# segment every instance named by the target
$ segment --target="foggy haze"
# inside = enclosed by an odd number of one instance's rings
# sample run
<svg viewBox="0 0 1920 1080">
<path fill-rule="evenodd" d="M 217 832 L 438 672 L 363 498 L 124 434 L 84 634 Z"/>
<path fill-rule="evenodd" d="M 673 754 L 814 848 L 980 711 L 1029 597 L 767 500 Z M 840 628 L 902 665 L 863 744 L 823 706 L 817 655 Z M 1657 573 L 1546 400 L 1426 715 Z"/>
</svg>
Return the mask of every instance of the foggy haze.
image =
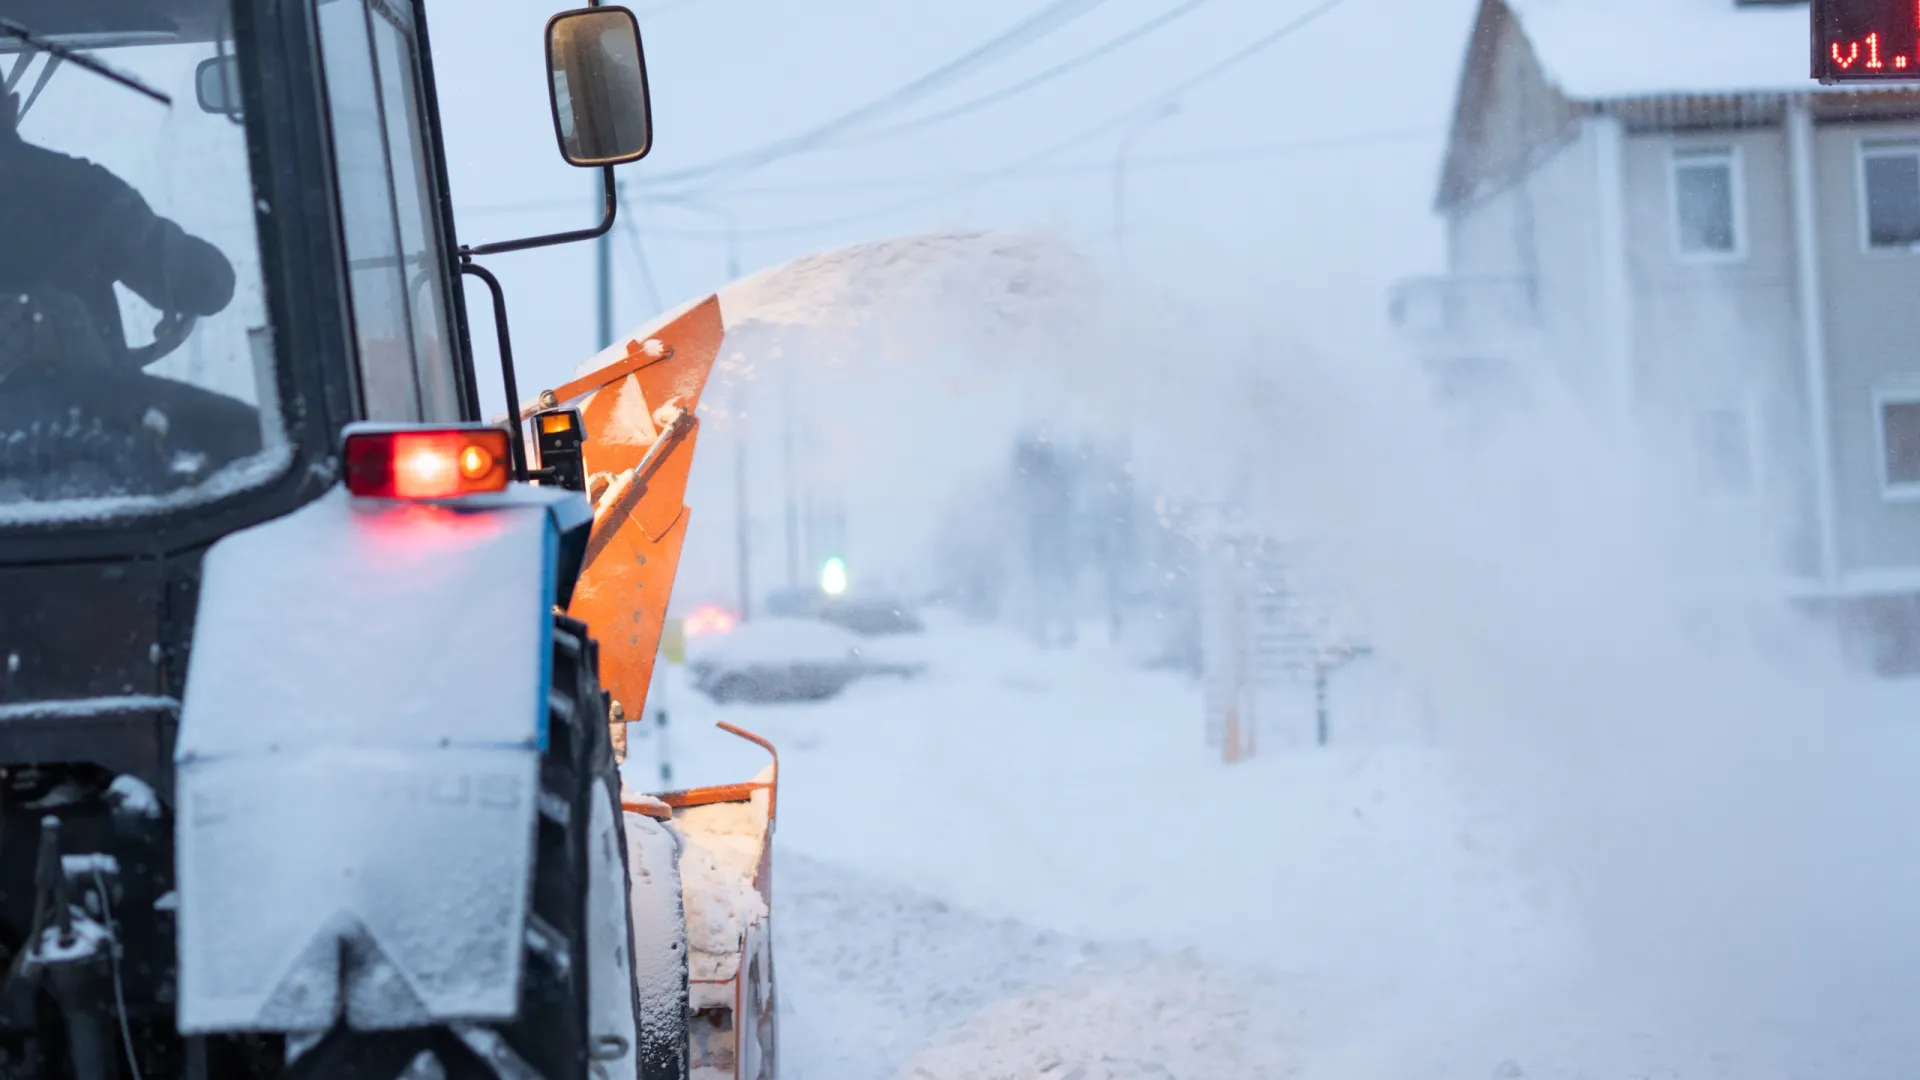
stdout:
<svg viewBox="0 0 1920 1080">
<path fill-rule="evenodd" d="M 871 697 L 768 720 L 812 755 L 793 767 L 872 789 L 874 805 L 797 796 L 793 851 L 1092 940 L 1145 942 L 1310 981 L 1308 1032 L 1232 1076 L 1771 1076 L 1848 1061 L 1859 1076 L 1901 1076 L 1920 1061 L 1910 1029 L 1920 880 L 1906 867 L 1916 810 L 1912 683 L 1866 680 L 1776 595 L 1743 592 L 1795 538 L 1766 508 L 1730 526 L 1703 524 L 1672 446 L 1643 442 L 1553 377 L 1565 358 L 1533 354 L 1505 392 L 1444 397 L 1386 323 L 1389 286 L 1442 268 L 1444 231 L 1432 205 L 1473 3 L 1351 0 L 1163 109 L 1162 94 L 1315 7 L 1240 3 L 773 4 L 696 0 L 643 10 L 659 149 L 632 168 L 613 258 L 617 334 L 718 290 L 730 330 L 708 397 L 678 606 L 739 604 L 737 501 L 748 506 L 749 608 L 782 585 L 811 585 L 819 555 L 845 555 L 856 584 L 975 605 L 997 624 L 1047 642 L 1043 574 L 1023 578 L 1020 446 L 1048 446 L 1127 491 L 1159 550 L 1122 568 L 1154 630 L 1113 637 L 1126 661 L 1164 661 L 1199 640 L 1177 593 L 1217 516 L 1288 541 L 1333 591 L 1419 733 L 1314 773 L 1279 747 L 1211 790 L 1194 671 L 1149 714 L 1117 693 L 1068 699 L 1081 651 L 1010 663 L 1000 687 L 1050 686 L 1062 711 L 1016 729 L 983 689 L 978 712 L 926 713 L 928 701 Z M 557 164 L 539 83 L 539 8 L 436 0 L 436 46 L 458 215 L 469 242 L 581 224 L 594 212 L 593 178 Z M 495 259 L 512 304 L 523 388 L 556 383 L 595 351 L 592 250 L 581 246 Z M 1007 850 L 966 857 L 970 806 L 923 797 L 893 766 L 929 782 L 1064 784 L 1074 794 L 993 821 Z M 1039 12 L 1059 17 L 1027 45 L 796 148 L 792 143 Z M 892 137 L 884 133 L 1047 69 L 1173 9 L 1183 13 L 1139 42 L 1009 101 Z M 993 998 L 966 1022 L 971 1052 L 930 1051 L 928 1076 L 1055 1075 L 1028 1060 L 987 1070 L 1017 1022 Z M 838 518 L 804 560 L 788 549 L 793 440 L 803 444 L 808 498 Z M 826 983 L 802 974 L 795 1043 L 826 1055 Z M 1106 783 L 1173 812 L 1127 830 L 1095 823 Z M 958 749 L 967 734 L 1013 740 L 1002 775 Z M 1353 835 L 1331 831 L 1370 795 L 1389 825 Z M 1160 773 L 1127 754 L 1162 742 L 1182 748 Z M 1106 609 L 1091 599 L 1071 614 L 1096 627 Z M 1109 644 L 1082 628 L 1079 651 Z"/>
</svg>

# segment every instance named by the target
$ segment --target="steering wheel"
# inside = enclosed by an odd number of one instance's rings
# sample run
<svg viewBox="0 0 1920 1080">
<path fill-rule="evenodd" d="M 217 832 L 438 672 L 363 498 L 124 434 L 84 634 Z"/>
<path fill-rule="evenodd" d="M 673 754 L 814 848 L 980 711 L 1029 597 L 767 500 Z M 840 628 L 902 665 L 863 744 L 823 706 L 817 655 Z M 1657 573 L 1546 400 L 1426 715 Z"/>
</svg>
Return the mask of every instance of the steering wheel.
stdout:
<svg viewBox="0 0 1920 1080">
<path fill-rule="evenodd" d="M 172 311 L 163 313 L 159 322 L 155 324 L 153 341 L 146 345 L 128 349 L 128 357 L 138 369 L 145 369 L 179 348 L 191 334 L 197 323 L 197 316 Z"/>
</svg>

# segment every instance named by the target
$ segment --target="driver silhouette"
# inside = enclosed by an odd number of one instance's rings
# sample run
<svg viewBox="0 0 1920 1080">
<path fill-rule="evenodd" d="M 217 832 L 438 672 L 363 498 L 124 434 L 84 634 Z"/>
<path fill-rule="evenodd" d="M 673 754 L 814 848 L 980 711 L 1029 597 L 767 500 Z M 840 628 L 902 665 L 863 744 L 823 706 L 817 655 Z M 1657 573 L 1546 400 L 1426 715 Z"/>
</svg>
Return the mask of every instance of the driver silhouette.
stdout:
<svg viewBox="0 0 1920 1080">
<path fill-rule="evenodd" d="M 19 96 L 10 92 L 0 99 L 0 295 L 64 294 L 77 300 L 112 358 L 125 357 L 127 348 L 114 282 L 120 282 L 161 312 L 196 317 L 213 315 L 224 309 L 233 298 L 236 274 L 222 251 L 155 213 L 135 189 L 102 166 L 25 142 L 18 133 Z"/>
<path fill-rule="evenodd" d="M 260 410 L 239 399 L 141 369 L 183 339 L 192 319 L 218 314 L 233 301 L 236 284 L 235 268 L 218 248 L 156 213 L 133 187 L 102 166 L 28 143 L 18 135 L 19 96 L 0 94 L 0 505 L 25 501 L 158 494 L 188 486 L 263 448 Z M 128 347 L 114 284 L 120 283 L 164 314 L 154 347 Z"/>
</svg>

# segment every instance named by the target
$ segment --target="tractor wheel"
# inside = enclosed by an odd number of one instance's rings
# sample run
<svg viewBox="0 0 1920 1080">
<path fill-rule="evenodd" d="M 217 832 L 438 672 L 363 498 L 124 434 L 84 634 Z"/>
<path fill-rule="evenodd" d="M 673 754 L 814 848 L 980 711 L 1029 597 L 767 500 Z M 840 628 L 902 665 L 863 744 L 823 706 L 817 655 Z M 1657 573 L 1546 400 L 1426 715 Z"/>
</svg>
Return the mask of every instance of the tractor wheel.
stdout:
<svg viewBox="0 0 1920 1080">
<path fill-rule="evenodd" d="M 632 1032 L 593 1032 L 590 975 L 611 973 L 589 951 L 590 899 L 595 871 L 589 849 L 596 820 L 620 822 L 619 781 L 609 730 L 608 702 L 598 679 L 598 649 L 582 622 L 557 616 L 554 637 L 546 754 L 541 765 L 542 811 L 538 818 L 534 878 L 520 1016 L 498 1031 L 504 1045 L 544 1080 L 567 1080 L 590 1075 L 592 1062 L 631 1053 Z M 637 1006 L 631 983 L 633 944 L 629 927 L 620 972 L 629 1009 L 637 1022 Z M 627 863 L 623 831 L 611 830 L 622 867 Z M 628 1041 L 624 1048 L 603 1040 Z"/>
<path fill-rule="evenodd" d="M 556 615 L 547 719 L 547 748 L 541 764 L 533 886 L 529 907 L 519 1015 L 510 1023 L 362 1035 L 338 1028 L 293 1062 L 286 1076 L 362 1080 L 439 1077 L 449 1080 L 581 1080 L 586 1077 L 646 1080 L 633 1065 L 640 1019 L 632 976 L 634 948 L 624 876 L 627 859 L 617 772 L 608 725 L 609 702 L 599 683 L 597 646 L 581 622 Z M 616 925 L 625 929 L 622 956 L 595 955 L 588 942 L 594 915 L 589 900 L 619 904 Z M 596 860 L 591 844 L 614 844 L 621 872 L 617 896 L 608 895 L 606 851 Z M 615 1031 L 594 1031 L 595 1012 L 603 1017 L 625 1011 Z M 624 994 L 624 1001 L 595 1010 L 593 992 Z M 589 985 L 595 975 L 607 983 Z"/>
</svg>

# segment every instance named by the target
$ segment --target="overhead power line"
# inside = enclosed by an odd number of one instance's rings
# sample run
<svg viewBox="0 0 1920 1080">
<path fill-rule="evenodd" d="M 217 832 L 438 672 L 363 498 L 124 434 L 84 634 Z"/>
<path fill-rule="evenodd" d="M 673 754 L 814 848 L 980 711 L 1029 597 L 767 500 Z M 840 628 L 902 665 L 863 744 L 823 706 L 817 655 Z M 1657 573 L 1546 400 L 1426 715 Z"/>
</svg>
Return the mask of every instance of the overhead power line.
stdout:
<svg viewBox="0 0 1920 1080">
<path fill-rule="evenodd" d="M 1223 148 L 1134 157 L 1128 167 L 1134 170 L 1208 165 L 1268 157 L 1293 155 L 1305 152 L 1388 144 L 1442 136 L 1447 129 L 1431 127 Z M 963 182 L 968 178 L 929 176 L 920 177 L 731 188 L 723 194 L 730 196 L 794 196 L 827 195 L 844 192 L 920 189 Z M 1087 162 L 1037 167 L 995 177 L 1003 180 L 1111 173 L 1112 162 Z M 547 205 L 561 205 L 556 200 Z"/>
<path fill-rule="evenodd" d="M 953 194 L 993 183 L 1033 178 L 1110 172 L 1110 162 L 1011 172 L 1000 171 L 961 179 L 954 187 L 927 195 L 895 201 L 879 207 L 808 222 L 739 230 L 733 235 L 739 238 L 771 238 L 816 233 L 880 218 Z M 1420 131 L 1389 133 L 1345 139 L 1229 149 L 1191 154 L 1137 159 L 1132 168 L 1197 165 L 1363 145 L 1377 145 L 1443 135 L 1443 131 L 1432 129 Z M 683 230 L 651 230 L 657 235 L 685 239 L 712 240 L 730 235 L 717 230 L 687 229 Z"/>
<path fill-rule="evenodd" d="M 660 293 L 640 233 L 630 220 L 621 223 L 621 231 L 630 246 L 640 278 L 652 311 L 656 313 L 663 310 Z"/>
<path fill-rule="evenodd" d="M 671 184 L 757 169 L 776 160 L 807 151 L 916 100 L 1028 44 L 1092 10 L 1108 0 L 1054 0 L 1037 13 L 955 59 L 882 96 L 804 132 L 711 163 L 656 176 L 655 183 Z"/>
<path fill-rule="evenodd" d="M 1209 0 L 1187 0 L 1177 6 L 1090 50 L 1023 80 L 940 111 L 896 124 L 865 135 L 837 141 L 837 145 L 859 145 L 910 133 L 964 116 L 1018 96 L 1072 72 L 1156 32 L 1204 5 Z"/>
<path fill-rule="evenodd" d="M 919 195 L 856 213 L 787 226 L 757 230 L 755 236 L 803 235 L 882 217 L 1030 170 L 1056 155 L 1092 141 L 1170 103 L 1267 51 L 1344 4 L 1348 0 L 1323 0 L 1310 9 L 1217 62 L 1143 102 L 1095 124 L 1063 140 L 996 169 L 960 178 L 948 190 Z"/>
<path fill-rule="evenodd" d="M 1389 144 L 1445 136 L 1446 128 L 1393 130 L 1323 139 L 1309 139 L 1136 157 L 1130 167 L 1134 170 L 1199 166 L 1320 151 Z M 732 188 L 723 193 L 727 196 L 810 196 L 862 191 L 944 188 L 970 180 L 970 176 L 931 175 L 888 179 Z M 1086 162 L 1033 168 L 997 175 L 997 180 L 1021 180 L 1111 172 L 1111 162 Z M 460 209 L 461 214 L 493 214 L 522 213 L 573 207 L 574 201 L 546 200 L 468 206 Z M 657 229 L 650 225 L 646 230 L 651 235 L 719 237 L 730 234 L 723 230 L 702 231 Z M 685 205 L 679 200 L 655 197 L 656 205 L 669 206 Z M 741 228 L 732 234 L 747 236 L 758 230 Z"/>
</svg>

